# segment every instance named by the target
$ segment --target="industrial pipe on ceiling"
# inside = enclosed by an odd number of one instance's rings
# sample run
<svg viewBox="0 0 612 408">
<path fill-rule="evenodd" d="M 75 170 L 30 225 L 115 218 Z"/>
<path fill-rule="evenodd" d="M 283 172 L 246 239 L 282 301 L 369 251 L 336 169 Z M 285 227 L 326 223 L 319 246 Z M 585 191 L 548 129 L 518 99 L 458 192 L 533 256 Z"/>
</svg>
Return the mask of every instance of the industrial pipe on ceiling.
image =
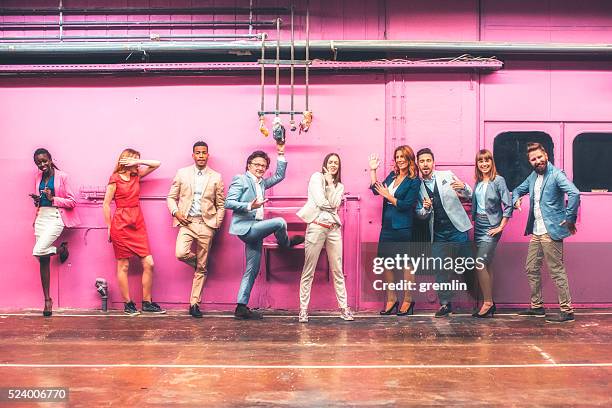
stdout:
<svg viewBox="0 0 612 408">
<path fill-rule="evenodd" d="M 479 55 L 486 54 L 504 55 L 511 54 L 561 55 L 568 54 L 593 55 L 612 55 L 612 44 L 527 43 L 493 42 L 422 42 L 391 40 L 310 40 L 310 51 L 319 53 L 328 51 L 333 54 L 337 52 L 427 54 L 459 54 L 466 53 Z M 250 52 L 254 54 L 261 51 L 261 43 L 253 41 L 185 41 L 99 42 L 75 41 L 3 42 L 0 37 L 0 57 L 21 56 L 44 56 L 100 54 L 126 54 L 138 52 L 145 52 L 151 55 L 156 55 L 183 53 L 200 54 L 229 54 Z M 302 51 L 306 48 L 304 41 L 296 41 L 295 46 L 297 51 Z M 281 42 L 281 49 L 287 53 L 290 49 L 290 42 Z M 276 45 L 265 45 L 272 50 Z"/>
</svg>

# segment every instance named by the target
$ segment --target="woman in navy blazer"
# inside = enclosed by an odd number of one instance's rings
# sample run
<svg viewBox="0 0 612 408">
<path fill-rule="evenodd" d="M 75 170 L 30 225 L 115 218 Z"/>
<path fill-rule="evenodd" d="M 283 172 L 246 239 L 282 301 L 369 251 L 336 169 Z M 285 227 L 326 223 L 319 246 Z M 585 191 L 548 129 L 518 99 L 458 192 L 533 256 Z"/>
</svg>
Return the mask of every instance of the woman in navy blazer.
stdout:
<svg viewBox="0 0 612 408">
<path fill-rule="evenodd" d="M 371 181 L 370 188 L 375 195 L 383 196 L 382 226 L 379 240 L 378 257 L 395 257 L 397 253 L 406 253 L 408 245 L 412 238 L 413 220 L 421 182 L 418 176 L 418 171 L 413 150 L 407 144 L 396 148 L 394 152 L 394 168 L 382 183 L 378 181 L 376 172 L 381 162 L 376 155 L 371 155 L 369 160 Z M 385 308 L 379 314 L 388 315 L 396 312 L 399 316 L 413 314 L 414 306 L 411 293 L 407 288 L 404 292 L 403 302 L 400 308 L 396 292 L 387 288 Z M 414 282 L 414 275 L 411 268 L 406 268 L 404 272 L 403 280 Z M 395 282 L 393 270 L 384 270 L 384 278 L 387 283 Z"/>
<path fill-rule="evenodd" d="M 473 317 L 481 318 L 492 317 L 496 310 L 492 297 L 492 275 L 490 266 L 498 242 L 504 229 L 512 215 L 513 209 L 509 191 L 504 178 L 497 174 L 496 168 L 492 153 L 484 148 L 477 153 L 475 161 L 475 173 L 476 183 L 472 197 L 472 217 L 474 221 L 474 240 L 477 248 L 476 259 L 476 269 L 479 282 L 483 294 L 484 302 L 479 312 L 474 313 Z"/>
</svg>

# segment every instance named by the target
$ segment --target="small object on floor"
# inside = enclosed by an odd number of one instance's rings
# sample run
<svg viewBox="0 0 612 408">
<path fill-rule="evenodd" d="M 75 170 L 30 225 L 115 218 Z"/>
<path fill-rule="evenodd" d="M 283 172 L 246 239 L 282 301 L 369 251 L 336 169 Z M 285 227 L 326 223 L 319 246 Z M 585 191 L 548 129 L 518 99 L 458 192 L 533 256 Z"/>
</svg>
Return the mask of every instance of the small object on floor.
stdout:
<svg viewBox="0 0 612 408">
<path fill-rule="evenodd" d="M 132 316 L 139 315 L 140 313 L 137 309 L 135 304 L 133 301 L 129 301 L 124 303 L 124 313 Z"/>
<path fill-rule="evenodd" d="M 519 316 L 540 317 L 544 317 L 546 316 L 545 309 L 544 307 L 541 307 L 537 308 L 531 308 L 520 311 L 517 313 Z"/>
<path fill-rule="evenodd" d="M 260 312 L 253 311 L 243 304 L 237 304 L 237 306 L 234 313 L 234 317 L 237 319 L 244 320 L 258 320 L 263 318 L 263 316 Z"/>
<path fill-rule="evenodd" d="M 441 306 L 434 316 L 436 318 L 446 317 L 452 314 L 452 308 L 450 303 L 446 304 Z"/>
<path fill-rule="evenodd" d="M 63 263 L 68 259 L 69 255 L 68 242 L 62 242 L 60 245 L 59 255 L 60 263 L 64 264 Z"/>
<path fill-rule="evenodd" d="M 45 299 L 45 306 L 43 311 L 43 315 L 44 317 L 48 317 L 52 316 L 52 307 L 53 303 L 52 298 L 47 298 L 49 299 Z"/>
<path fill-rule="evenodd" d="M 340 319 L 347 321 L 352 321 L 354 320 L 354 316 L 350 308 L 348 307 L 341 309 Z"/>
<path fill-rule="evenodd" d="M 281 145 L 285 144 L 286 139 L 285 134 L 286 133 L 285 128 L 282 124 L 279 115 L 274 118 L 272 130 L 274 139 L 277 143 L 277 144 Z"/>
<path fill-rule="evenodd" d="M 571 322 L 575 321 L 574 314 L 573 312 L 566 312 L 562 311 L 557 315 L 551 316 L 546 318 L 546 321 L 552 323 L 564 323 Z"/>
<path fill-rule="evenodd" d="M 299 313 L 298 321 L 301 323 L 306 323 L 310 320 L 309 319 L 308 313 L 306 309 L 301 309 Z"/>
<path fill-rule="evenodd" d="M 201 312 L 198 304 L 192 304 L 189 309 L 189 313 L 192 317 L 197 318 L 202 318 L 203 316 L 202 312 Z"/>
<path fill-rule="evenodd" d="M 303 114 L 303 118 L 301 122 L 300 121 L 299 130 L 300 128 L 299 135 L 303 132 L 308 132 L 313 120 L 313 115 L 311 111 L 304 111 Z"/>
<path fill-rule="evenodd" d="M 266 137 L 270 136 L 269 135 L 269 131 L 266 126 L 265 123 L 265 116 L 263 115 L 262 114 L 259 118 L 259 131 Z"/>
<path fill-rule="evenodd" d="M 142 304 L 142 311 L 147 313 L 160 314 L 165 314 L 166 310 L 162 309 L 157 303 L 150 301 L 143 301 Z"/>
</svg>

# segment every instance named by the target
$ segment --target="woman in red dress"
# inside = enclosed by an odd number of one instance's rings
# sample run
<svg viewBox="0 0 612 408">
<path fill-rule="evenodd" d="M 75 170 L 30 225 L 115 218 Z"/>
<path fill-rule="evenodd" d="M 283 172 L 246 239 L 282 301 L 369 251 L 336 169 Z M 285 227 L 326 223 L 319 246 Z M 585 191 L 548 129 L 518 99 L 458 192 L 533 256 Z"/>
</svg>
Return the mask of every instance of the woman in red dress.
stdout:
<svg viewBox="0 0 612 408">
<path fill-rule="evenodd" d="M 129 258 L 134 255 L 140 257 L 143 268 L 142 282 L 143 292 L 142 311 L 153 313 L 166 313 L 160 306 L 152 301 L 151 294 L 154 262 L 149 248 L 146 228 L 143 215 L 139 204 L 140 190 L 140 179 L 149 174 L 159 167 L 161 163 L 156 160 L 146 160 L 140 159 L 140 153 L 132 149 L 125 149 L 120 155 L 115 169 L 107 185 L 103 206 L 105 220 L 108 227 L 108 240 L 112 242 L 117 262 L 117 274 L 120 290 L 125 303 L 124 310 L 125 314 L 135 315 L 140 313 L 129 295 L 128 276 Z M 110 203 L 114 198 L 117 209 L 111 219 Z"/>
</svg>

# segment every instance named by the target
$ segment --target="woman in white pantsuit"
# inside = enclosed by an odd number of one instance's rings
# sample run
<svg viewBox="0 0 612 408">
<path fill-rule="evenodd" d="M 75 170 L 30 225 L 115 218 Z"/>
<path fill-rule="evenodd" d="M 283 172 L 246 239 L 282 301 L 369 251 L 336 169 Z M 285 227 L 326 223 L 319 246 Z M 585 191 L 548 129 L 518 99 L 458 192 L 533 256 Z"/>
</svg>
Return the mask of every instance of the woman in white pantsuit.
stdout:
<svg viewBox="0 0 612 408">
<path fill-rule="evenodd" d="M 321 172 L 316 172 L 311 176 L 308 187 L 308 201 L 296 214 L 308 224 L 305 239 L 305 260 L 300 283 L 300 305 L 299 322 L 308 322 L 308 309 L 312 284 L 316 267 L 321 250 L 325 246 L 336 295 L 341 312 L 340 318 L 350 321 L 354 319 L 347 302 L 347 296 L 342 265 L 342 249 L 341 222 L 337 210 L 341 203 L 344 192 L 344 187 L 341 182 L 341 164 L 339 155 L 335 153 L 329 153 L 324 159 Z"/>
</svg>

